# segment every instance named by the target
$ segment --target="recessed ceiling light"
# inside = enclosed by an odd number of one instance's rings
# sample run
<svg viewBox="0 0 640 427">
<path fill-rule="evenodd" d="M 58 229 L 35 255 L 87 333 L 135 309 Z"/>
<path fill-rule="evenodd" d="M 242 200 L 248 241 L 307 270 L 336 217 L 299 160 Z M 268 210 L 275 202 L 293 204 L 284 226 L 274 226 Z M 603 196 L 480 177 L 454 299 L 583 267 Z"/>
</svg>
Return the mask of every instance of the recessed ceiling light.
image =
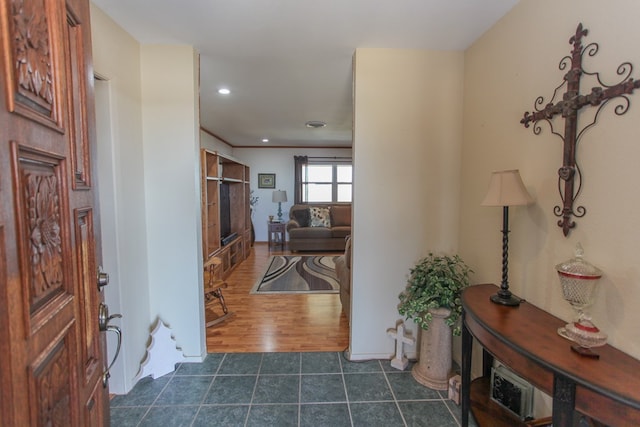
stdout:
<svg viewBox="0 0 640 427">
<path fill-rule="evenodd" d="M 227 88 L 220 88 L 219 90 L 218 88 L 218 93 L 223 95 L 227 95 L 230 94 L 230 90 Z"/>
<path fill-rule="evenodd" d="M 262 143 L 268 143 L 269 141 L 269 139 L 265 138 L 263 138 L 262 141 Z"/>
<path fill-rule="evenodd" d="M 326 123 L 322 121 L 317 121 L 313 120 L 311 121 L 307 121 L 305 124 L 306 127 L 311 128 L 321 128 L 326 126 L 327 125 Z"/>
</svg>

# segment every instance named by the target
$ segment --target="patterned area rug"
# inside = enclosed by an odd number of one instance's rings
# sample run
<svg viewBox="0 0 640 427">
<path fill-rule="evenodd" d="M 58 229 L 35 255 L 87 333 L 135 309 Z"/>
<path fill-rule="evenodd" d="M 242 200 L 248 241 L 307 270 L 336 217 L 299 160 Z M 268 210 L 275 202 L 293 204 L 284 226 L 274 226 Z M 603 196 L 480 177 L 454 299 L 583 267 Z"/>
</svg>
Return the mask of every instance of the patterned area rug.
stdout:
<svg viewBox="0 0 640 427">
<path fill-rule="evenodd" d="M 267 270 L 262 278 L 252 289 L 251 293 L 339 293 L 339 286 L 335 269 L 334 256 L 271 256 Z"/>
</svg>

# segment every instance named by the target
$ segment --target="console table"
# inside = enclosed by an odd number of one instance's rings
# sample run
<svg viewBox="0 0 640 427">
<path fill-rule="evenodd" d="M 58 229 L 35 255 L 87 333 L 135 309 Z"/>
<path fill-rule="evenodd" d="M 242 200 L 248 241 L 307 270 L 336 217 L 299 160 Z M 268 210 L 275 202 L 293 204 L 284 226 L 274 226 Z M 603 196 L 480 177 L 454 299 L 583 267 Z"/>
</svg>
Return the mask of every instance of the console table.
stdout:
<svg viewBox="0 0 640 427">
<path fill-rule="evenodd" d="M 553 397 L 553 426 L 558 427 L 573 426 L 574 410 L 610 426 L 640 426 L 640 361 L 608 345 L 595 349 L 601 358 L 595 359 L 582 357 L 570 349 L 571 342 L 559 336 L 556 331 L 567 323 L 525 301 L 517 307 L 510 307 L 492 303 L 489 298 L 498 291 L 498 287 L 490 284 L 467 287 L 462 294 L 463 313 L 462 348 L 462 426 L 467 427 L 470 406 L 472 346 L 474 337 L 482 346 L 484 358 L 483 365 L 486 375 L 492 364 L 494 357 L 539 389 Z"/>
</svg>

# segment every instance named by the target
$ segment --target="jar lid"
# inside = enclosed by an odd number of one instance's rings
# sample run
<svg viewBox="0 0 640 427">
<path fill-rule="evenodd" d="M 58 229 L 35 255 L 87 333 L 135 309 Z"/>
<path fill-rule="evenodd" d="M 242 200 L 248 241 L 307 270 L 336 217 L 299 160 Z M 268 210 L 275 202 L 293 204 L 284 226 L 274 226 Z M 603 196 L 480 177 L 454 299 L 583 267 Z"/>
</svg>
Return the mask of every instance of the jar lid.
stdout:
<svg viewBox="0 0 640 427">
<path fill-rule="evenodd" d="M 602 271 L 585 260 L 583 259 L 584 251 L 579 242 L 576 246 L 575 257 L 569 260 L 556 265 L 555 267 L 559 275 L 569 277 L 588 280 L 591 279 L 599 279 L 603 275 Z"/>
</svg>

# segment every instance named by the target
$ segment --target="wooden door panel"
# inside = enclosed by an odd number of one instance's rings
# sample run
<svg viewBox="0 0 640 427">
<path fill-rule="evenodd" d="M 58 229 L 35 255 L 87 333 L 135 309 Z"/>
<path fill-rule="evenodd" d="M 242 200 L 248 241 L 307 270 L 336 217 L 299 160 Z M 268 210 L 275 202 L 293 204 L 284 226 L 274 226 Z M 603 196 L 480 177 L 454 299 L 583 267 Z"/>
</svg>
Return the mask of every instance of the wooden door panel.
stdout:
<svg viewBox="0 0 640 427">
<path fill-rule="evenodd" d="M 74 421 L 76 410 L 74 403 L 77 399 L 77 390 L 73 381 L 68 380 L 73 377 L 75 366 L 75 359 L 73 355 L 73 349 L 75 345 L 73 338 L 74 332 L 71 324 L 62 330 L 59 337 L 55 340 L 34 360 L 29 368 L 29 377 L 30 425 L 37 426 L 66 426 L 77 425 Z"/>
<path fill-rule="evenodd" d="M 95 142 L 95 123 L 93 101 L 93 80 L 91 62 L 91 45 L 88 4 L 85 0 L 66 0 L 64 4 L 63 21 L 63 37 L 66 57 L 67 115 L 69 123 L 66 127 L 69 150 L 71 191 L 69 191 L 70 203 L 73 213 L 73 228 L 72 235 L 76 258 L 76 273 L 78 285 L 78 314 L 79 332 L 82 339 L 79 355 L 81 368 L 80 377 L 85 414 L 81 417 L 86 420 L 102 414 L 101 408 L 108 398 L 102 386 L 96 387 L 98 383 L 102 384 L 103 360 L 106 354 L 105 347 L 105 338 L 98 328 L 99 306 L 104 297 L 97 287 L 97 270 L 98 248 L 96 244 L 97 236 L 94 231 L 98 228 L 97 214 L 93 207 L 95 200 L 92 182 L 92 158 L 91 141 Z M 99 400 L 103 401 L 101 405 L 91 404 Z"/>
<path fill-rule="evenodd" d="M 0 352 L 8 356 L 0 366 L 1 425 L 108 426 L 108 390 L 102 383 L 105 349 L 104 335 L 98 329 L 98 307 L 103 298 L 95 283 L 99 253 L 99 216 L 94 208 L 95 196 L 91 165 L 95 148 L 95 137 L 89 8 L 89 0 L 0 0 L 0 160 L 0 282 Z"/>
<path fill-rule="evenodd" d="M 71 405 L 78 401 L 77 368 L 77 340 L 75 324 L 76 302 L 73 274 L 73 257 L 69 241 L 68 203 L 64 184 L 66 180 L 65 162 L 64 157 L 12 142 L 13 187 L 15 192 L 15 214 L 17 229 L 17 248 L 20 278 L 10 283 L 10 291 L 21 293 L 22 307 L 12 307 L 14 323 L 24 318 L 24 337 L 14 337 L 15 343 L 14 349 L 28 365 L 26 382 L 30 385 L 27 394 L 30 425 L 77 425 L 74 415 L 79 411 Z"/>
<path fill-rule="evenodd" d="M 72 267 L 70 248 L 66 243 L 68 239 L 67 220 L 64 213 L 69 211 L 62 186 L 65 181 L 64 160 L 59 156 L 43 152 L 12 142 L 14 188 L 16 195 L 15 218 L 17 219 L 19 256 L 24 296 L 24 314 L 29 313 L 28 325 L 27 329 L 39 329 L 38 319 L 46 320 L 52 308 L 47 306 L 58 296 L 74 294 L 70 274 Z"/>
<path fill-rule="evenodd" d="M 88 289 L 79 288 L 80 312 L 79 320 L 84 343 L 82 347 L 80 356 L 84 366 L 83 379 L 85 385 L 96 382 L 96 375 L 101 375 L 99 361 L 101 360 L 100 335 L 97 322 L 99 301 L 96 286 Z M 97 269 L 95 259 L 93 227 L 93 210 L 89 207 L 76 209 L 74 213 L 76 248 L 78 260 L 78 276 L 81 283 L 90 283 L 95 282 Z"/>
<path fill-rule="evenodd" d="M 99 426 L 103 424 L 105 419 L 105 412 L 108 414 L 109 407 L 102 404 L 108 396 L 105 391 L 101 382 L 97 382 L 94 386 L 94 388 L 86 401 L 84 405 L 81 425 L 86 426 Z"/>
<path fill-rule="evenodd" d="M 9 314 L 5 308 L 9 306 L 8 294 L 5 292 L 0 292 L 0 308 L 3 308 L 0 312 L 0 353 L 6 354 L 10 351 Z M 5 286 L 9 283 L 7 261 L 7 246 L 5 232 L 5 227 L 2 219 L 0 219 L 0 285 Z M 12 425 L 12 416 L 11 409 L 14 402 L 10 399 L 4 398 L 0 398 L 0 418 L 8 425 Z M 2 385 L 0 391 L 3 395 L 7 390 L 7 384 L 11 384 L 10 364 L 5 359 L 5 363 L 0 364 L 0 385 Z M 2 188 L 0 188 L 0 201 L 2 198 Z M 4 157 L 0 154 L 0 161 Z M 2 208 L 0 208 L 0 213 L 2 213 Z M 0 214 L 0 218 L 4 217 Z"/>
<path fill-rule="evenodd" d="M 59 29 L 57 25 L 55 1 L 35 0 L 5 0 L 2 9 L 2 17 L 5 43 L 11 41 L 11 44 L 6 51 L 5 71 L 7 78 L 7 92 L 8 110 L 22 115 L 59 131 L 63 130 L 62 116 L 60 110 L 60 92 L 57 63 L 55 59 L 59 44 L 52 43 L 53 39 L 59 36 Z"/>
<path fill-rule="evenodd" d="M 84 59 L 86 52 L 84 42 L 88 39 L 84 33 L 84 27 L 76 13 L 72 10 L 72 6 L 68 4 L 66 14 L 66 29 L 65 34 L 67 42 L 67 48 L 69 55 L 67 75 L 69 88 L 68 95 L 70 99 L 68 103 L 69 113 L 68 113 L 71 123 L 68 130 L 71 147 L 71 160 L 73 175 L 73 189 L 89 188 L 91 184 L 89 145 L 88 137 L 87 110 L 84 105 L 87 99 L 83 79 L 85 75 L 85 64 Z M 74 100 L 78 101 L 77 106 Z"/>
</svg>

